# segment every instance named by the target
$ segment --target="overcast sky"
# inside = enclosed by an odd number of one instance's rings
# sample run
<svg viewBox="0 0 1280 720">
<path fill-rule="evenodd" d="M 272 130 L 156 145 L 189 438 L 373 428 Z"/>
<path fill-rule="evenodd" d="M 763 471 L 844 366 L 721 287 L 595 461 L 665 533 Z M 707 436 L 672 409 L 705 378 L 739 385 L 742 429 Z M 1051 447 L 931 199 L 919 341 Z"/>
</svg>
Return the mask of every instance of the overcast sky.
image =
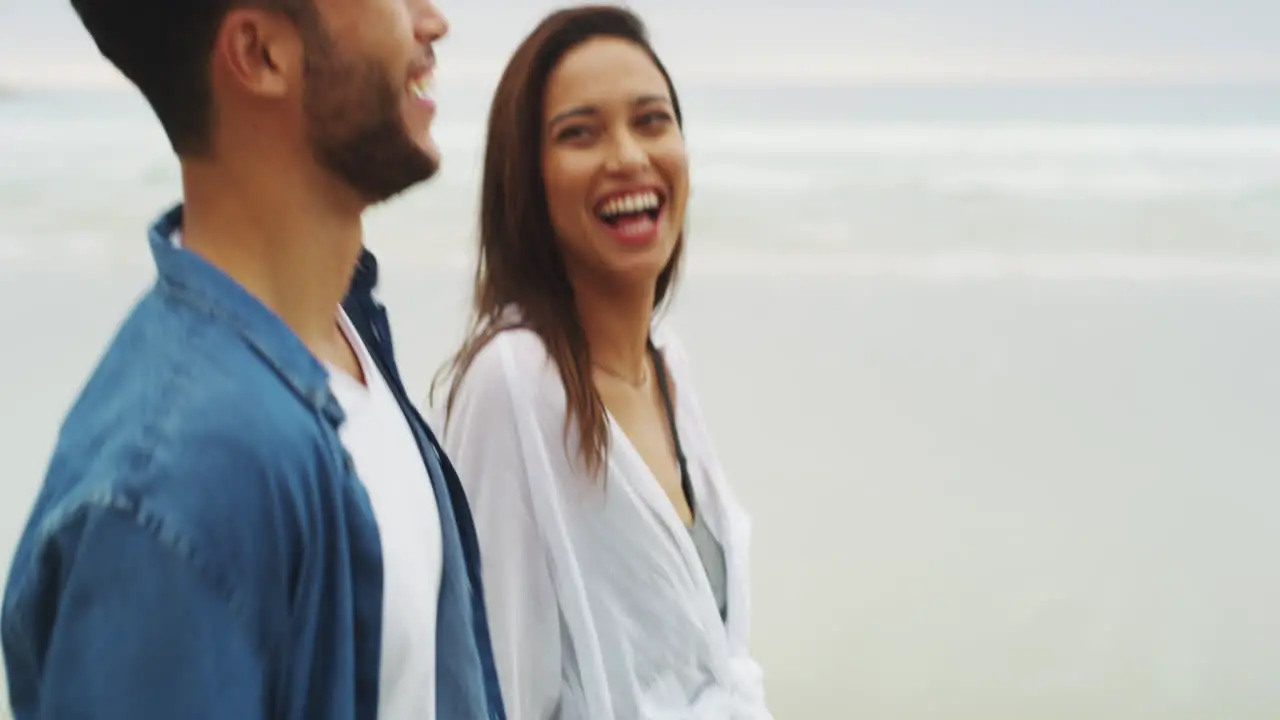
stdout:
<svg viewBox="0 0 1280 720">
<path fill-rule="evenodd" d="M 787 10 L 783 1 L 741 0 L 637 0 L 631 4 L 648 20 L 660 50 L 681 79 L 742 83 L 791 82 L 961 82 L 1015 80 L 1141 80 L 1215 82 L 1280 81 L 1280 0 L 900 0 L 891 3 L 854 0 L 813 0 Z M 66 0 L 0 0 L 0 82 L 112 82 L 115 74 L 101 63 Z M 549 9 L 564 4 L 539 0 L 443 0 L 441 4 L 455 30 L 440 51 L 442 81 L 490 83 L 518 39 Z"/>
</svg>

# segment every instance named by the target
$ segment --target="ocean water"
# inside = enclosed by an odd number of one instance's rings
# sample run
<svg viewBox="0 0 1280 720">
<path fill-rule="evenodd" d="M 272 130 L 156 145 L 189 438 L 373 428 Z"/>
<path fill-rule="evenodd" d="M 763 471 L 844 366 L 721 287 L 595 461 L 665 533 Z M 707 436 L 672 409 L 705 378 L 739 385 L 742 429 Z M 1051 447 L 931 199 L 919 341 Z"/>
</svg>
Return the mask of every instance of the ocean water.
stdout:
<svg viewBox="0 0 1280 720">
<path fill-rule="evenodd" d="M 1280 716 L 1280 522 L 1280 453 L 1280 88 L 1021 88 L 775 90 L 683 89 L 693 176 L 689 270 L 671 312 L 694 357 L 700 394 L 726 467 L 754 519 L 754 641 L 778 718 L 1099 718 L 1272 718 Z M 147 107 L 128 93 L 0 95 L 0 302 L 11 342 L 0 360 L 0 426 L 10 471 L 0 491 L 0 567 L 6 566 L 63 413 L 123 312 L 153 277 L 142 228 L 176 196 L 177 168 Z M 437 135 L 447 157 L 441 177 L 368 215 L 368 240 L 384 260 L 385 291 L 410 389 L 423 398 L 432 373 L 459 339 L 465 307 L 483 126 L 483 93 L 445 92 Z"/>
<path fill-rule="evenodd" d="M 1276 253 L 1280 210 L 1280 103 L 1274 88 L 980 90 L 755 91 L 691 88 L 684 92 L 694 194 L 688 223 L 699 252 L 734 261 L 805 257 L 826 268 L 873 257 L 956 262 L 1001 259 L 1121 262 L 1134 255 L 1176 263 L 1185 272 L 1198 261 L 1249 266 Z M 176 195 L 178 169 L 146 104 L 129 92 L 71 93 L 47 92 L 0 98 L 0 260 L 135 258 L 137 226 Z M 473 90 L 443 94 L 436 134 L 447 158 L 439 179 L 370 214 L 370 227 L 378 241 L 430 262 L 469 251 L 474 229 L 486 96 Z"/>
</svg>

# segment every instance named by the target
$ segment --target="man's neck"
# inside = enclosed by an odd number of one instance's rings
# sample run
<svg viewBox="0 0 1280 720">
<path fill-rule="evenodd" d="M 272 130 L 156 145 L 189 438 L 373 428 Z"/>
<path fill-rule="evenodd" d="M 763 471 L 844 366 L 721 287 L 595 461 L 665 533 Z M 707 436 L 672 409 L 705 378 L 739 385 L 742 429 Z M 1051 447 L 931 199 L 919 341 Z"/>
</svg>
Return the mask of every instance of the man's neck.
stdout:
<svg viewBox="0 0 1280 720">
<path fill-rule="evenodd" d="M 361 204 L 334 191 L 332 198 L 303 186 L 298 177 L 273 172 L 270 177 L 187 162 L 183 166 L 184 204 L 183 245 L 226 273 L 281 318 L 317 356 L 326 359 L 346 352 L 334 345 L 343 342 L 334 322 L 336 309 L 347 292 L 363 246 Z"/>
</svg>

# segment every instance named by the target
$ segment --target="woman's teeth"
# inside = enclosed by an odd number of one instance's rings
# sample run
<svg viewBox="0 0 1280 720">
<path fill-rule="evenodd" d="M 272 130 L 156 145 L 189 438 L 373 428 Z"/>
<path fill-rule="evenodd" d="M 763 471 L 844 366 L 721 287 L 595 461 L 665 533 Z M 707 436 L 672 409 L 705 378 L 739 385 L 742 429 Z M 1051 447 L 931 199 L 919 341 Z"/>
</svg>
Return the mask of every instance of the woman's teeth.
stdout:
<svg viewBox="0 0 1280 720">
<path fill-rule="evenodd" d="M 410 82 L 409 89 L 411 94 L 416 98 L 420 100 L 427 100 L 431 99 L 431 76 L 425 74 Z"/>
<path fill-rule="evenodd" d="M 608 219 L 627 214 L 634 214 L 653 211 L 659 209 L 660 199 L 656 192 L 648 191 L 628 195 L 612 199 L 601 208 L 599 213 L 603 218 Z"/>
</svg>

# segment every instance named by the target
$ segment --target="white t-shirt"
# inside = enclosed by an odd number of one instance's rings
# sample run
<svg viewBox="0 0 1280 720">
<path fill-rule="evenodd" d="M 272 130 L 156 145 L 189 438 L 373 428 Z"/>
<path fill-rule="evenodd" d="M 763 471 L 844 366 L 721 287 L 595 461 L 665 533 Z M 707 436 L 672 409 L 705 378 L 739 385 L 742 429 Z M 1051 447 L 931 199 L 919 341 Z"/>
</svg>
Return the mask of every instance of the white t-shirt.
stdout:
<svg viewBox="0 0 1280 720">
<path fill-rule="evenodd" d="M 331 389 L 347 416 L 338 433 L 368 494 L 379 529 L 384 565 L 383 621 L 381 634 L 382 650 L 380 670 L 379 716 L 393 719 L 434 720 L 436 705 L 436 619 L 442 564 L 441 525 L 430 478 L 411 429 L 384 377 L 346 315 L 339 309 L 338 321 L 362 368 L 366 385 L 334 366 L 328 366 Z"/>
</svg>

